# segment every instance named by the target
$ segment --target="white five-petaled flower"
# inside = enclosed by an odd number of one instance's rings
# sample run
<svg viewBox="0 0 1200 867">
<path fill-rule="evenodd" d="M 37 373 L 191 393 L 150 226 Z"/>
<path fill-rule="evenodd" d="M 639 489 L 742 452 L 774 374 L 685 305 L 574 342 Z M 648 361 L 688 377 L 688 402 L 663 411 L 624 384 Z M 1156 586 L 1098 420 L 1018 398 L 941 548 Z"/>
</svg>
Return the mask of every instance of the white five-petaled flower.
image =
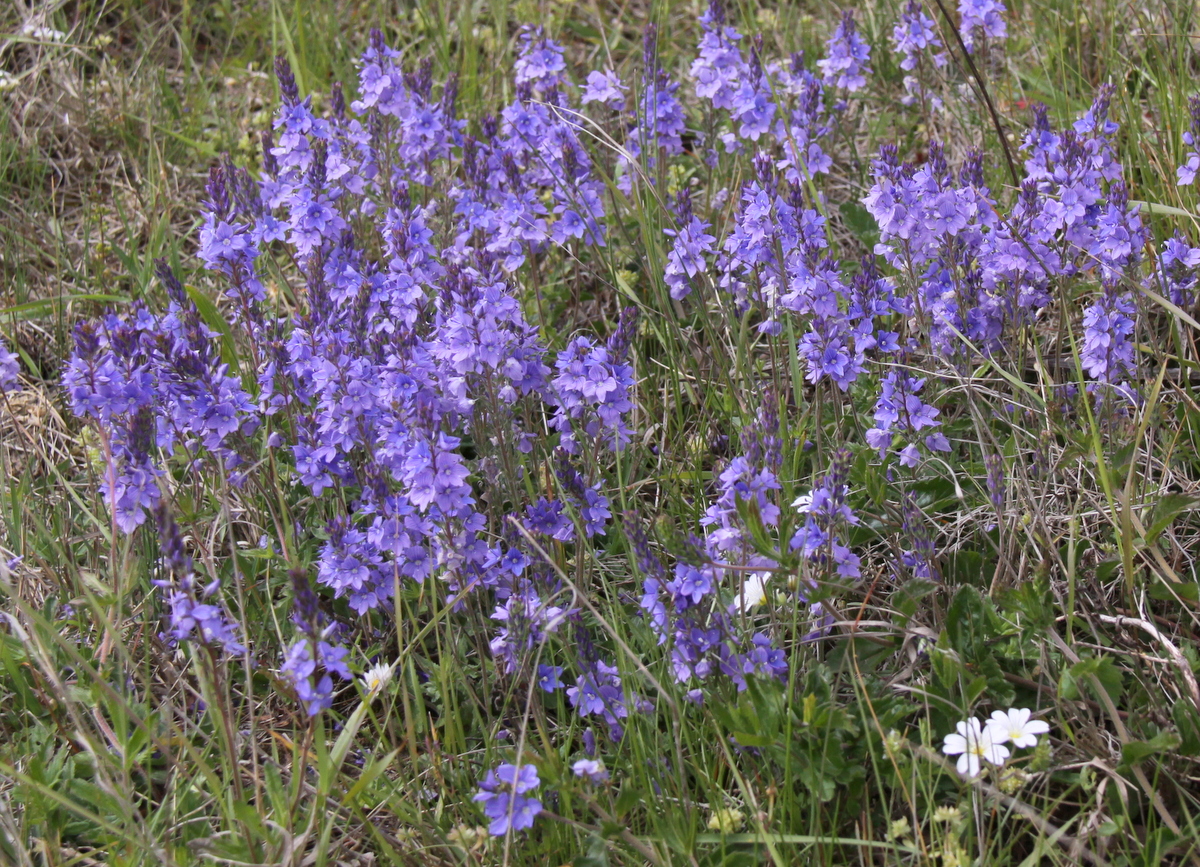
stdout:
<svg viewBox="0 0 1200 867">
<path fill-rule="evenodd" d="M 760 604 L 765 600 L 767 593 L 766 581 L 770 578 L 770 572 L 757 572 L 749 575 L 745 580 L 742 586 L 740 600 L 742 604 L 743 610 L 748 610 Z"/>
<path fill-rule="evenodd" d="M 991 727 L 983 727 L 976 717 L 956 724 L 956 732 L 945 736 L 942 750 L 946 755 L 959 755 L 956 766 L 959 773 L 965 776 L 974 777 L 980 773 L 983 761 L 1000 767 L 1009 756 L 1009 750 L 994 739 Z"/>
<path fill-rule="evenodd" d="M 987 729 L 991 731 L 993 742 L 998 743 L 1011 742 L 1014 747 L 1034 747 L 1038 744 L 1036 735 L 1049 733 L 1049 723 L 1042 720 L 1031 719 L 1032 711 L 1026 708 L 1013 708 L 1006 711 L 995 711 L 987 722 Z"/>
<path fill-rule="evenodd" d="M 393 672 L 393 666 L 388 664 L 380 663 L 366 671 L 362 677 L 362 685 L 368 701 L 373 699 L 381 693 L 391 680 Z"/>
</svg>

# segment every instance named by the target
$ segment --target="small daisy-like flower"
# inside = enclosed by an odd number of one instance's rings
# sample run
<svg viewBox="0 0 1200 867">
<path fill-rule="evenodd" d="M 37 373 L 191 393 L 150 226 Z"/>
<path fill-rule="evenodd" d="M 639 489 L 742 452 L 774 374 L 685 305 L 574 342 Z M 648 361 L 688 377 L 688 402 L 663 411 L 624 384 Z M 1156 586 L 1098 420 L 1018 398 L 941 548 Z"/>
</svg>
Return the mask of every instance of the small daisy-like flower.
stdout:
<svg viewBox="0 0 1200 867">
<path fill-rule="evenodd" d="M 942 751 L 947 755 L 959 755 L 956 766 L 959 773 L 965 776 L 974 777 L 979 775 L 984 761 L 997 767 L 1002 766 L 1009 755 L 1009 750 L 993 738 L 991 727 L 982 727 L 978 719 L 974 718 L 957 723 L 956 732 L 945 736 Z"/>
<path fill-rule="evenodd" d="M 1036 735 L 1049 733 L 1049 725 L 1045 721 L 1031 719 L 1032 711 L 1026 708 L 1013 708 L 1006 711 L 995 711 L 987 722 L 987 728 L 991 731 L 993 743 L 1011 742 L 1015 748 L 1028 747 L 1035 747 L 1038 742 Z"/>
<path fill-rule="evenodd" d="M 744 611 L 758 606 L 766 599 L 767 591 L 766 583 L 771 574 L 766 572 L 760 572 L 749 575 L 743 584 L 739 600 Z"/>
<path fill-rule="evenodd" d="M 22 29 L 22 35 L 26 36 L 33 40 L 47 42 L 63 42 L 66 38 L 66 34 L 53 28 L 31 24 L 26 24 Z"/>
<path fill-rule="evenodd" d="M 362 686 L 365 691 L 368 700 L 375 699 L 392 680 L 393 669 L 391 665 L 381 663 L 366 671 L 363 675 L 361 680 Z"/>
</svg>

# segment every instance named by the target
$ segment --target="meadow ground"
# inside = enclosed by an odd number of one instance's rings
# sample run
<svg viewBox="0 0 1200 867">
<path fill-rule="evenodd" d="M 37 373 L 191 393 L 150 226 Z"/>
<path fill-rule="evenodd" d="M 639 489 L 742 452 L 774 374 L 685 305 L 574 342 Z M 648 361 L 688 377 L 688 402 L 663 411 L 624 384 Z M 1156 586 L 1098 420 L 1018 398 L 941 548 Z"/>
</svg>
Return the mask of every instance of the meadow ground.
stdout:
<svg viewBox="0 0 1200 867">
<path fill-rule="evenodd" d="M 1200 574 L 1200 354 L 1199 100 L 1200 24 L 1190 1 L 1035 0 L 899 3 L 760 2 L 381 2 L 324 0 L 12 2 L 0 14 L 0 860 L 15 865 L 965 864 L 1200 864 Z"/>
</svg>

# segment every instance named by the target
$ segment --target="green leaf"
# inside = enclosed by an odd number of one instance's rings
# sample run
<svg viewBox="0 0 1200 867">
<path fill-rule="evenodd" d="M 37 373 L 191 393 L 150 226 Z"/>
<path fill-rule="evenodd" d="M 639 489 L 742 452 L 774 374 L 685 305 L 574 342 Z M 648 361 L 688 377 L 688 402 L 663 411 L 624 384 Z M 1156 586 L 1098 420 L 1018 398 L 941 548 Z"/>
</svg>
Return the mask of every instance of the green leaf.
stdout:
<svg viewBox="0 0 1200 867">
<path fill-rule="evenodd" d="M 374 760 L 367 765 L 342 800 L 343 805 L 349 806 L 378 778 L 380 774 L 390 766 L 401 750 L 397 749 L 384 756 Z"/>
<path fill-rule="evenodd" d="M 1049 583 L 1046 577 L 1026 581 L 1004 593 L 1001 597 L 1001 607 L 1005 610 L 1018 612 L 1021 617 L 1021 627 L 1026 635 L 1043 633 L 1052 623 L 1055 611 L 1050 593 Z"/>
<path fill-rule="evenodd" d="M 732 731 L 732 735 L 740 746 L 761 748 L 769 746 L 774 742 L 770 738 L 741 731 Z"/>
<path fill-rule="evenodd" d="M 879 228 L 875 220 L 867 209 L 857 202 L 849 201 L 841 204 L 839 210 L 846 226 L 861 240 L 868 249 L 873 249 L 879 238 Z"/>
<path fill-rule="evenodd" d="M 187 294 L 196 306 L 201 317 L 207 326 L 221 335 L 221 351 L 222 361 L 228 365 L 231 371 L 240 374 L 240 364 L 236 348 L 229 325 L 213 301 L 193 286 L 185 286 Z"/>
<path fill-rule="evenodd" d="M 978 589 L 970 585 L 963 585 L 958 590 L 946 615 L 946 630 L 950 645 L 967 661 L 975 661 L 989 654 L 986 643 L 996 636 L 999 624 L 998 618 L 990 600 L 983 596 Z"/>
<path fill-rule="evenodd" d="M 1148 590 L 1150 596 L 1155 599 L 1163 601 L 1176 601 L 1180 599 L 1195 604 L 1200 603 L 1200 585 L 1195 582 L 1176 583 L 1166 584 L 1159 580 L 1149 585 Z"/>
<path fill-rule="evenodd" d="M 1122 746 L 1122 758 L 1118 769 L 1128 769 L 1155 754 L 1173 752 L 1181 746 L 1182 740 L 1178 733 L 1172 730 L 1165 730 L 1147 741 L 1133 741 Z"/>
<path fill-rule="evenodd" d="M 615 808 L 615 812 L 618 817 L 624 816 L 640 804 L 642 800 L 642 796 L 640 791 L 634 787 L 626 785 L 622 788 L 616 800 Z"/>
<path fill-rule="evenodd" d="M 1091 692 L 1095 693 L 1095 688 L 1089 679 L 1094 678 L 1115 703 L 1119 698 L 1123 687 L 1123 676 L 1119 668 L 1108 657 L 1089 657 L 1083 659 L 1064 672 L 1060 680 L 1059 695 L 1065 699 L 1072 700 L 1080 697 L 1080 683 L 1086 684 Z"/>
<path fill-rule="evenodd" d="M 609 862 L 607 845 L 601 837 L 593 835 L 589 838 L 588 848 L 586 854 L 578 856 L 572 861 L 573 867 L 608 867 Z"/>
<path fill-rule="evenodd" d="M 1181 494 L 1167 494 L 1156 503 L 1152 511 L 1145 537 L 1146 544 L 1153 544 L 1165 529 L 1170 526 L 1178 515 L 1186 511 L 1191 511 L 1200 506 L 1200 497 Z"/>
<path fill-rule="evenodd" d="M 0 321 L 31 320 L 57 313 L 60 307 L 72 302 L 90 302 L 108 304 L 128 304 L 132 300 L 128 297 L 119 295 L 92 293 L 78 293 L 40 299 L 0 308 Z"/>
</svg>

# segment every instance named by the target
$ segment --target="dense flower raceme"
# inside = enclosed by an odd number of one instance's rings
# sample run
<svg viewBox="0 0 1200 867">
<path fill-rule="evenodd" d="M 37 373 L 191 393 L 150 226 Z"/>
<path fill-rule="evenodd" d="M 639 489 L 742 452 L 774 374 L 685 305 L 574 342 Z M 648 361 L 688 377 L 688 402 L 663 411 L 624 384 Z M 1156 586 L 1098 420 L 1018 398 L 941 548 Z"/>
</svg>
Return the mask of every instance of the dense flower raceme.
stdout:
<svg viewBox="0 0 1200 867">
<path fill-rule="evenodd" d="M 822 72 L 826 85 L 833 86 L 851 92 L 861 89 L 866 83 L 866 76 L 872 72 L 869 66 L 870 47 L 858 33 L 856 21 L 851 11 L 844 11 L 842 19 L 828 43 L 828 56 L 817 64 Z"/>
<path fill-rule="evenodd" d="M 218 579 L 203 587 L 198 586 L 191 559 L 187 554 L 183 537 L 165 501 L 160 499 L 155 506 L 154 515 L 158 528 L 162 553 L 170 579 L 155 580 L 156 585 L 164 590 L 170 610 L 168 636 L 173 642 L 191 640 L 220 653 L 243 654 L 247 648 L 239 641 L 236 627 L 232 624 L 217 594 L 221 585 Z"/>
<path fill-rule="evenodd" d="M 959 31 L 964 44 L 968 51 L 973 51 L 981 44 L 980 37 L 995 39 L 1003 39 L 1007 34 L 1007 28 L 1003 16 L 1007 10 L 1003 0 L 960 0 L 959 4 L 960 22 Z"/>
<path fill-rule="evenodd" d="M 933 71 L 944 67 L 948 61 L 946 53 L 940 50 L 943 45 L 933 20 L 924 10 L 921 3 L 916 0 L 908 0 L 899 20 L 893 29 L 892 38 L 895 49 L 901 56 L 900 68 L 907 72 L 903 81 L 906 94 L 900 101 L 906 105 L 913 105 L 919 102 L 935 109 L 942 108 L 942 99 L 930 92 L 928 81 Z"/>
</svg>

